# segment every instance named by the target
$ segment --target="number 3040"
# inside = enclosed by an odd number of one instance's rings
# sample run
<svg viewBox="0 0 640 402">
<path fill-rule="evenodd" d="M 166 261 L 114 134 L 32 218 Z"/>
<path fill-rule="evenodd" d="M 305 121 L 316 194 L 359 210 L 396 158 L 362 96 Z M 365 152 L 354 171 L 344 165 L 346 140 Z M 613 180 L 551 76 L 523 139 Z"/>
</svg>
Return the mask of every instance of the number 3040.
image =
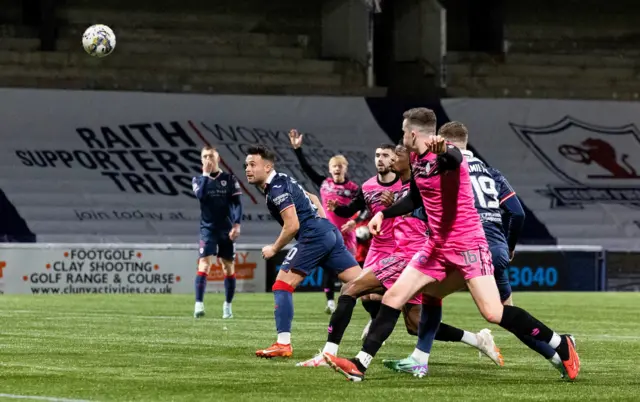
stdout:
<svg viewBox="0 0 640 402">
<path fill-rule="evenodd" d="M 510 284 L 514 286 L 531 287 L 529 286 L 548 287 L 552 287 L 556 285 L 558 281 L 558 270 L 554 267 L 541 267 L 533 268 L 525 266 L 526 267 L 517 267 L 511 266 L 508 271 Z"/>
</svg>

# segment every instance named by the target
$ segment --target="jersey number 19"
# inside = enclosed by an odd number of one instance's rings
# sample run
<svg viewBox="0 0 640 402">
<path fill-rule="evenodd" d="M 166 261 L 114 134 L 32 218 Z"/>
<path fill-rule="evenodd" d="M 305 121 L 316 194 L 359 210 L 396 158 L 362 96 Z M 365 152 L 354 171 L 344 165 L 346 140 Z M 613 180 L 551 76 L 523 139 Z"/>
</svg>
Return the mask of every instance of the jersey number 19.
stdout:
<svg viewBox="0 0 640 402">
<path fill-rule="evenodd" d="M 485 176 L 470 176 L 471 180 L 477 202 L 480 207 L 490 209 L 499 209 L 499 203 L 498 199 L 499 195 L 493 178 Z"/>
</svg>

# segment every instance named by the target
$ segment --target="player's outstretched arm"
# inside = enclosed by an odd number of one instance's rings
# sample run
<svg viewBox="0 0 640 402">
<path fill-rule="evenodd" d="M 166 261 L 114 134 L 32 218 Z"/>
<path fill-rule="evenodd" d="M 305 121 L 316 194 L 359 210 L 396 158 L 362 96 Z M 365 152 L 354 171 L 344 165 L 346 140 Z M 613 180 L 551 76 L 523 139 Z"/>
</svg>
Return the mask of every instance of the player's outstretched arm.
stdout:
<svg viewBox="0 0 640 402">
<path fill-rule="evenodd" d="M 360 188 L 355 198 L 347 205 L 340 205 L 336 206 L 333 212 L 338 216 L 344 218 L 350 218 L 356 213 L 366 209 L 366 205 L 363 192 L 361 188 Z"/>
<path fill-rule="evenodd" d="M 302 134 L 300 134 L 295 130 L 291 130 L 289 134 L 290 140 L 295 153 L 301 167 L 304 172 L 316 186 L 321 186 L 326 177 L 320 174 L 318 174 L 308 162 L 304 156 L 301 149 L 302 143 Z"/>
</svg>

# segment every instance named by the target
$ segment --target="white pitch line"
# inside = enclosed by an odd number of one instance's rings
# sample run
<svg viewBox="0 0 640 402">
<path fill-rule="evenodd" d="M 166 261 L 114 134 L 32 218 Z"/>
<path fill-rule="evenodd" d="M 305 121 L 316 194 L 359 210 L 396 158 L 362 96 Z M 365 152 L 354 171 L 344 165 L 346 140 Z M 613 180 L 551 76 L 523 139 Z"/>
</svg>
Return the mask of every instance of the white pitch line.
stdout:
<svg viewBox="0 0 640 402">
<path fill-rule="evenodd" d="M 53 402 L 89 402 L 91 401 L 84 400 L 72 399 L 52 397 L 36 396 L 23 395 L 11 394 L 7 394 L 1 393 L 0 398 L 19 399 L 41 400 Z"/>
</svg>

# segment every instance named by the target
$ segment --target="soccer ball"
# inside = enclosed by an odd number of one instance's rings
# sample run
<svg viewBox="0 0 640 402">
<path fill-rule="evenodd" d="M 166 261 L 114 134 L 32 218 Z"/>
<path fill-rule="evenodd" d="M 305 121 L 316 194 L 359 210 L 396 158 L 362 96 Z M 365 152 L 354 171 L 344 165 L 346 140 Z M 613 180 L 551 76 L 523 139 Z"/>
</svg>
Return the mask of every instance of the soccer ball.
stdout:
<svg viewBox="0 0 640 402">
<path fill-rule="evenodd" d="M 116 45 L 116 38 L 112 29 L 105 25 L 101 24 L 96 24 L 87 28 L 82 37 L 82 42 L 84 50 L 90 55 L 96 57 L 105 57 L 112 53 Z"/>
<path fill-rule="evenodd" d="M 371 238 L 371 234 L 367 226 L 361 226 L 356 228 L 356 238 L 363 242 L 368 240 Z"/>
</svg>

